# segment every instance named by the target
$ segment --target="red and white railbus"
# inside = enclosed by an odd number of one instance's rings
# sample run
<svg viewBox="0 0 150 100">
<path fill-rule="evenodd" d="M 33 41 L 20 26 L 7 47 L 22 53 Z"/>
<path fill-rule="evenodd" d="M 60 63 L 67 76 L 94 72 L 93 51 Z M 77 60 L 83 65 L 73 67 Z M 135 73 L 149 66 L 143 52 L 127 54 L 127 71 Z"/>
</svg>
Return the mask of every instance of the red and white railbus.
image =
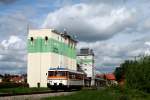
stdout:
<svg viewBox="0 0 150 100">
<path fill-rule="evenodd" d="M 62 68 L 54 68 L 56 69 L 51 69 L 48 71 L 47 86 L 52 89 L 56 90 L 60 89 L 64 90 L 69 89 L 81 89 L 84 85 L 84 78 L 85 76 L 83 72 L 73 71 Z"/>
</svg>

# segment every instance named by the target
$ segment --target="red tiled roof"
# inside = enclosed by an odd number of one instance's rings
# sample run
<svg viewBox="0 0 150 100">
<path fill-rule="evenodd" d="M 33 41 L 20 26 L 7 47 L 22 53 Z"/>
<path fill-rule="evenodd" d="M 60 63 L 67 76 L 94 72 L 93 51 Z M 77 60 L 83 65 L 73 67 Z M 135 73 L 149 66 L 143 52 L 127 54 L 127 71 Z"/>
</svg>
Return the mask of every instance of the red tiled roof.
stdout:
<svg viewBox="0 0 150 100">
<path fill-rule="evenodd" d="M 19 81 L 23 79 L 20 77 L 14 77 L 10 79 L 12 80 L 10 81 Z"/>
<path fill-rule="evenodd" d="M 105 74 L 105 78 L 109 80 L 116 80 L 115 75 L 111 73 L 107 74 Z"/>
</svg>

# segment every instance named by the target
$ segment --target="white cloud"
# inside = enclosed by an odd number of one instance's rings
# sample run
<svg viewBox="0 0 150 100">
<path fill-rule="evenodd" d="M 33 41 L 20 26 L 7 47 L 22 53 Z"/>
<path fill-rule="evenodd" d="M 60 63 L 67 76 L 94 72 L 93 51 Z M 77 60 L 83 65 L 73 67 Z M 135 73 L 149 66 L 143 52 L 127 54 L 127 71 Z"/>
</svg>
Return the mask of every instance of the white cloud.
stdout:
<svg viewBox="0 0 150 100">
<path fill-rule="evenodd" d="M 27 55 L 26 48 L 26 42 L 24 40 L 17 36 L 12 35 L 11 37 L 10 35 L 10 37 L 6 39 L 1 41 L 0 46 L 1 44 L 0 53 L 0 73 L 10 73 L 12 74 L 24 72 L 25 74 L 26 70 L 26 66 L 27 60 L 26 55 L 27 57 L 26 53 Z"/>
<path fill-rule="evenodd" d="M 146 44 L 144 45 L 146 45 L 150 46 L 150 42 L 148 41 L 144 43 Z"/>
<path fill-rule="evenodd" d="M 100 42 L 101 41 L 97 42 L 89 43 L 84 42 L 80 42 L 78 45 L 78 47 L 79 49 L 83 47 L 88 47 L 93 49 L 95 54 L 95 61 L 96 61 L 95 63 L 96 69 L 100 69 L 102 68 L 104 69 L 103 67 L 108 67 L 106 68 L 105 69 L 105 70 L 108 69 L 106 70 L 112 71 L 112 67 L 113 69 L 118 66 L 119 66 L 121 62 L 123 62 L 124 59 L 121 54 L 123 53 L 119 51 L 123 50 L 122 49 L 122 46 L 111 43 L 107 43 L 106 41 L 104 42 Z"/>
<path fill-rule="evenodd" d="M 26 47 L 26 42 L 17 36 L 11 35 L 13 36 L 10 36 L 8 40 L 3 40 L 1 43 L 1 47 L 2 45 L 4 49 L 25 49 Z"/>
<path fill-rule="evenodd" d="M 95 63 L 96 69 L 104 72 L 109 72 L 114 70 L 116 66 L 117 67 L 121 65 L 120 64 L 124 62 L 125 60 L 132 59 L 132 60 L 136 58 L 135 57 L 143 56 L 145 54 L 150 54 L 149 45 L 145 45 L 145 44 L 149 44 L 149 41 L 145 42 L 145 38 L 141 38 L 141 39 L 137 41 L 132 41 L 128 43 L 130 44 L 122 44 L 122 45 L 114 43 L 110 43 L 109 41 L 90 42 L 91 43 L 83 42 L 79 42 L 78 47 L 78 49 L 86 47 L 86 48 L 88 47 L 93 49 L 95 54 Z"/>
<path fill-rule="evenodd" d="M 135 23 L 136 19 L 136 10 L 134 9 L 129 9 L 125 7 L 120 7 L 112 8 L 111 6 L 103 4 L 91 5 L 93 4 L 79 3 L 81 4 L 77 4 L 70 6 L 66 6 L 57 10 L 53 12 L 50 12 L 47 17 L 43 24 L 43 27 L 55 28 L 62 31 L 64 28 L 72 34 L 76 34 L 81 41 L 94 41 L 107 39 L 118 33 L 123 30 Z"/>
<path fill-rule="evenodd" d="M 150 41 L 147 41 L 146 40 L 145 45 L 149 46 L 146 48 L 145 55 L 150 55 Z"/>
<path fill-rule="evenodd" d="M 0 43 L 6 48 L 10 47 L 9 46 L 14 44 L 18 42 L 22 42 L 22 41 L 19 37 L 15 36 L 10 36 L 8 40 L 4 40 Z"/>
<path fill-rule="evenodd" d="M 67 5 L 68 1 L 65 3 L 59 0 L 55 2 L 56 3 L 52 6 L 56 6 L 53 12 L 48 13 L 46 18 L 43 23 L 40 18 L 46 14 L 49 9 L 49 4 L 52 4 L 52 2 L 47 3 L 47 1 L 40 0 L 39 7 L 30 6 L 26 7 L 19 10 L 12 9 L 13 12 L 7 13 L 8 12 L 3 13 L 3 11 L 0 16 L 0 27 L 1 33 L 0 41 L 1 39 L 0 46 L 0 72 L 16 72 L 25 71 L 26 67 L 27 57 L 26 46 L 26 42 L 21 38 L 26 35 L 27 29 L 27 24 L 31 23 L 30 25 L 34 23 L 35 27 L 39 25 L 43 24 L 43 27 L 55 28 L 61 31 L 65 29 L 72 34 L 76 34 L 79 40 L 78 48 L 84 47 L 88 47 L 93 48 L 96 56 L 96 65 L 95 63 L 97 69 L 107 71 L 111 71 L 122 62 L 126 59 L 130 58 L 132 59 L 140 54 L 144 54 L 144 52 L 150 52 L 148 50 L 150 44 L 149 41 L 150 40 L 149 35 L 150 21 L 149 17 L 150 13 L 148 9 L 149 9 L 149 0 L 137 0 L 133 1 L 127 0 L 81 0 L 81 4 L 76 2 L 76 4 L 72 2 Z M 127 37 L 121 37 L 117 38 L 120 43 L 115 43 L 112 41 L 106 41 L 114 36 L 117 37 L 116 33 L 117 34 L 123 34 L 128 33 Z M 146 38 L 132 42 L 133 39 L 135 39 L 134 35 L 138 35 L 140 39 L 145 33 Z M 122 44 L 122 41 L 128 41 L 127 45 Z M 134 37 L 130 40 L 129 42 L 129 37 Z M 42 8 L 41 4 L 44 4 Z"/>
</svg>

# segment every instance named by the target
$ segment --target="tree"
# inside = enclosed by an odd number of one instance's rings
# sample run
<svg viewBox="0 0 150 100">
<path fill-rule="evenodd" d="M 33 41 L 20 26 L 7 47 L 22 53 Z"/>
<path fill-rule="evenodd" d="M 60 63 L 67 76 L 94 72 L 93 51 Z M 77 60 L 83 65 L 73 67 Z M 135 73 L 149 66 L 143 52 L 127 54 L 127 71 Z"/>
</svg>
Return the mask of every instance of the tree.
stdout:
<svg viewBox="0 0 150 100">
<path fill-rule="evenodd" d="M 146 92 L 149 92 L 150 94 L 150 56 L 145 56 L 147 57 L 142 57 L 141 59 L 137 60 L 128 60 L 121 64 L 119 68 L 116 68 L 115 73 L 117 80 L 120 80 L 124 75 L 126 80 L 125 86 L 126 84 L 126 87 L 136 89 L 142 90 Z"/>
</svg>

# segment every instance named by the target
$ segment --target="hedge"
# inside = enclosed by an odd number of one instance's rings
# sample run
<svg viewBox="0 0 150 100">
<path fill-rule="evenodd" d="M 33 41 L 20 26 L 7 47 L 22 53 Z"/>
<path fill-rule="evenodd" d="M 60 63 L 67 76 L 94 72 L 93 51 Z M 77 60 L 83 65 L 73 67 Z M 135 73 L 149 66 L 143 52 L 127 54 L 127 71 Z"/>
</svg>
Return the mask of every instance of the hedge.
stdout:
<svg viewBox="0 0 150 100">
<path fill-rule="evenodd" d="M 0 88 L 9 88 L 22 87 L 28 87 L 30 86 L 26 83 L 15 83 L 7 82 L 4 82 L 0 83 Z"/>
</svg>

